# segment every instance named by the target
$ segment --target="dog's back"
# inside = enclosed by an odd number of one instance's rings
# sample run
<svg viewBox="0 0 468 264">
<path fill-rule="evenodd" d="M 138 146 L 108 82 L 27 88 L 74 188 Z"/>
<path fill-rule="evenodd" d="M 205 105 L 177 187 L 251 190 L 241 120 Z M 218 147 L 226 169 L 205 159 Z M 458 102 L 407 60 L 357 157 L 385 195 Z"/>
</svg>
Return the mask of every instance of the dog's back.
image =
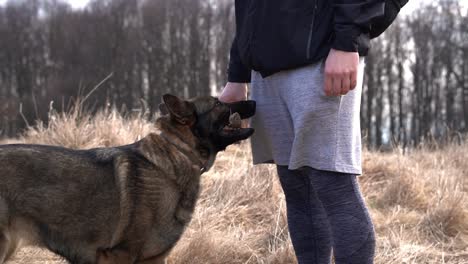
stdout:
<svg viewBox="0 0 468 264">
<path fill-rule="evenodd" d="M 76 151 L 58 147 L 31 145 L 7 145 L 0 148 L 0 263 L 10 255 L 19 242 L 46 247 L 55 252 L 67 257 L 72 263 L 79 263 L 94 262 L 96 247 L 110 243 L 111 239 L 110 235 L 117 225 L 120 206 L 118 190 L 114 176 L 114 159 L 119 149 L 100 149 L 84 151 Z M 81 246 L 88 245 L 88 249 Z"/>
<path fill-rule="evenodd" d="M 213 97 L 202 97 L 187 101 L 166 94 L 163 98 L 167 114 L 157 119 L 156 124 L 158 132 L 150 134 L 134 144 L 119 147 L 88 150 L 72 150 L 56 147 L 29 145 L 0 146 L 0 264 L 16 246 L 19 238 L 27 237 L 29 242 L 45 247 L 62 256 L 74 264 L 102 264 L 163 263 L 166 257 L 182 235 L 193 214 L 200 189 L 200 175 L 212 166 L 217 153 L 232 144 L 250 137 L 254 133 L 252 128 L 229 127 L 233 111 L 243 119 L 251 117 L 255 111 L 255 103 L 251 101 L 225 104 Z"/>
</svg>

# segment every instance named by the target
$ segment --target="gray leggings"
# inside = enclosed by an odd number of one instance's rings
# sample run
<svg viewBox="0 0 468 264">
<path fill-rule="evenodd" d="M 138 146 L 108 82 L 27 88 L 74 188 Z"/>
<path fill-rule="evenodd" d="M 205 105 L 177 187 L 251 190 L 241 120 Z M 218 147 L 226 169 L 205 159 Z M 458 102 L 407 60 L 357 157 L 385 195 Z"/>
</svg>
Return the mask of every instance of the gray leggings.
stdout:
<svg viewBox="0 0 468 264">
<path fill-rule="evenodd" d="M 375 237 L 373 225 L 359 189 L 356 175 L 333 172 L 321 171 L 306 167 L 296 170 L 290 170 L 285 166 L 277 166 L 280 181 L 286 197 L 289 229 L 293 245 L 299 264 L 327 264 L 331 262 L 331 250 L 333 249 L 336 264 L 369 264 L 373 263 L 375 247 Z"/>
</svg>

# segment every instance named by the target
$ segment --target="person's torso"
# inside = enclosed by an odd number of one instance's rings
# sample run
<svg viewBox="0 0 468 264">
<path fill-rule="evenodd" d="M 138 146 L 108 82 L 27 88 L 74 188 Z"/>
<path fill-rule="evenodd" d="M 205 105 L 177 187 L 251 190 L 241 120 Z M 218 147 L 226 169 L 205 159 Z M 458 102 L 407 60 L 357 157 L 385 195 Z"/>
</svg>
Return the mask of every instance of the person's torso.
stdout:
<svg viewBox="0 0 468 264">
<path fill-rule="evenodd" d="M 290 69 L 310 64 L 325 58 L 328 54 L 334 39 L 334 25 L 332 1 L 320 0 L 236 0 L 237 36 L 237 43 L 241 60 L 252 69 L 260 72 L 265 76 L 284 70 Z"/>
</svg>

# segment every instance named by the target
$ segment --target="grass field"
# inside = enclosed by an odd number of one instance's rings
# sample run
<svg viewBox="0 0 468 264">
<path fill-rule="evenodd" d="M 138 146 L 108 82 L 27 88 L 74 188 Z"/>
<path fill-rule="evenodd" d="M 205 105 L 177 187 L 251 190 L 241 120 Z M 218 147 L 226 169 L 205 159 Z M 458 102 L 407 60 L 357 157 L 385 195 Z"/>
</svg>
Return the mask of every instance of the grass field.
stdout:
<svg viewBox="0 0 468 264">
<path fill-rule="evenodd" d="M 452 145 L 438 150 L 418 149 L 404 155 L 397 149 L 390 153 L 365 152 L 363 156 L 364 164 L 364 174 L 360 179 L 361 186 L 371 211 L 378 235 L 376 264 L 428 263 L 434 264 L 449 263 L 468 263 L 468 143 L 460 146 Z M 203 188 L 194 217 L 187 231 L 169 258 L 169 263 L 186 264 L 259 263 L 284 264 L 295 263 L 293 252 L 287 230 L 284 198 L 277 180 L 274 166 L 252 166 L 248 143 L 230 147 L 226 152 L 219 155 L 214 168 L 203 176 Z M 39 125 L 31 128 L 21 138 L 2 142 L 7 143 L 20 142 L 59 145 L 75 148 L 86 148 L 127 144 L 139 139 L 154 129 L 151 122 L 141 115 L 123 117 L 110 109 L 92 117 L 74 112 L 67 115 L 51 114 L 48 126 Z M 10 263 L 51 263 L 63 263 L 59 258 L 35 248 L 27 248 L 20 251 Z"/>
</svg>

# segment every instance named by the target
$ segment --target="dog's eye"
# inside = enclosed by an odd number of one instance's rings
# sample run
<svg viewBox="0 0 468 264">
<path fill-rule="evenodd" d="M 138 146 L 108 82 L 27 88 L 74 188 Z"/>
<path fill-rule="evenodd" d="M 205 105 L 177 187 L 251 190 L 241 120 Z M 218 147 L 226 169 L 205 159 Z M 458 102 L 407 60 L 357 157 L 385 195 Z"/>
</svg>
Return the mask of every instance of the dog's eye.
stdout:
<svg viewBox="0 0 468 264">
<path fill-rule="evenodd" d="M 215 104 L 215 106 L 220 106 L 223 104 L 219 101 L 218 100 Z"/>
</svg>

